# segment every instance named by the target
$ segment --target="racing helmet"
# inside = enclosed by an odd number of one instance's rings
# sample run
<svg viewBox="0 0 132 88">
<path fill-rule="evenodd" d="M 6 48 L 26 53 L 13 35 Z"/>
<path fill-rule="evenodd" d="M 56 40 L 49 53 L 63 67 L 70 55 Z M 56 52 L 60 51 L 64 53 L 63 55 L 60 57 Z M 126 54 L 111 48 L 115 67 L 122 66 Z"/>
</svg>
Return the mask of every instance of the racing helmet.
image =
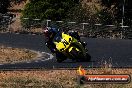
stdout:
<svg viewBox="0 0 132 88">
<path fill-rule="evenodd" d="M 44 29 L 44 33 L 45 37 L 50 38 L 54 37 L 59 31 L 57 28 L 47 27 Z"/>
</svg>

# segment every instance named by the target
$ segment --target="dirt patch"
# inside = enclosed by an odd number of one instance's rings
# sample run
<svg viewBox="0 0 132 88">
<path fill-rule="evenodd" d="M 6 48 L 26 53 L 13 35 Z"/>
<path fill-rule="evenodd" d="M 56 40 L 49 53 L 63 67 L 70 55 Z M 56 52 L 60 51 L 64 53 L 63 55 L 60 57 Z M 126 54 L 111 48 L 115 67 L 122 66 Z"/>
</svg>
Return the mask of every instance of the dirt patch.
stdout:
<svg viewBox="0 0 132 88">
<path fill-rule="evenodd" d="M 36 59 L 34 58 L 38 56 L 38 54 L 37 53 L 26 49 L 12 48 L 10 47 L 0 46 L 0 64 L 10 63 L 14 63 L 21 62 L 30 61 Z"/>
<path fill-rule="evenodd" d="M 77 74 L 78 76 L 77 70 L 42 70 L 40 71 L 4 71 L 6 72 L 2 71 L 0 73 L 0 86 L 3 87 L 17 87 L 15 88 L 21 87 L 25 87 L 42 88 L 132 88 L 132 83 L 128 84 L 94 84 L 78 85 L 77 82 Z M 132 69 L 111 69 L 111 74 L 130 74 L 132 77 Z M 105 72 L 104 69 L 99 69 L 95 68 L 97 69 L 88 69 L 87 72 L 89 74 L 105 74 L 106 70 Z"/>
</svg>

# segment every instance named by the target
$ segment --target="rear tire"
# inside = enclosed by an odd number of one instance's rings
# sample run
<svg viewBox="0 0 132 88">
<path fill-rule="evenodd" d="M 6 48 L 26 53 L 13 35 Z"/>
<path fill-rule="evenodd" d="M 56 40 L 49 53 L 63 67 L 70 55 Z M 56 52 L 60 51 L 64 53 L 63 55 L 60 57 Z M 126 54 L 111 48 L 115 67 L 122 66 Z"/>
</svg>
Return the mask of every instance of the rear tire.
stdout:
<svg viewBox="0 0 132 88">
<path fill-rule="evenodd" d="M 87 51 L 86 54 L 86 58 L 84 57 L 82 53 L 77 51 L 74 49 L 71 51 L 71 53 L 74 57 L 73 56 L 72 61 L 83 62 L 88 61 L 86 62 L 90 62 L 91 61 L 91 57 L 88 53 Z"/>
<path fill-rule="evenodd" d="M 91 61 L 91 57 L 86 51 L 86 61 Z"/>
<path fill-rule="evenodd" d="M 82 54 L 81 53 L 79 54 L 80 53 L 73 48 L 71 52 L 71 53 L 73 56 L 72 61 L 76 61 L 79 62 L 83 60 L 80 58 L 82 58 Z"/>
</svg>

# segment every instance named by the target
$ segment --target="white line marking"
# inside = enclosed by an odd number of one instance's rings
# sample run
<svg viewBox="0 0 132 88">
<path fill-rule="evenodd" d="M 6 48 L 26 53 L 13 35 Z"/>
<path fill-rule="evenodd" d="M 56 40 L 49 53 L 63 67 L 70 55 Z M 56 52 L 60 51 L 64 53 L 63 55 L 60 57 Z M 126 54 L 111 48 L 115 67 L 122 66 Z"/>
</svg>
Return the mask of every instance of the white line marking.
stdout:
<svg viewBox="0 0 132 88">
<path fill-rule="evenodd" d="M 38 62 L 38 60 L 34 61 L 37 62 Z"/>
<path fill-rule="evenodd" d="M 28 63 L 32 63 L 30 62 L 25 62 Z"/>
<path fill-rule="evenodd" d="M 44 60 L 40 60 L 42 61 L 46 61 L 52 59 L 53 59 L 54 56 L 52 54 L 44 52 L 40 52 L 43 53 L 48 54 L 50 57 Z"/>
<path fill-rule="evenodd" d="M 46 52 L 42 52 L 40 53 L 44 53 Z"/>
<path fill-rule="evenodd" d="M 45 54 L 48 54 L 50 57 L 49 58 L 44 60 L 45 61 L 52 59 L 53 59 L 54 56 L 52 54 L 48 53 Z"/>
<path fill-rule="evenodd" d="M 37 34 L 33 34 L 31 35 L 35 35 Z"/>
</svg>

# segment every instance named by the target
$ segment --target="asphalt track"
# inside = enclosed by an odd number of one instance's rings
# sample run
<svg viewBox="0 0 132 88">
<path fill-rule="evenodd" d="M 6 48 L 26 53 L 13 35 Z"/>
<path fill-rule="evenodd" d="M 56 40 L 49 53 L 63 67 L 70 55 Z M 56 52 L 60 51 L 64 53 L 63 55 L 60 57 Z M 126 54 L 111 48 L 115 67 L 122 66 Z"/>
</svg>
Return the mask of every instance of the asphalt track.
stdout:
<svg viewBox="0 0 132 88">
<path fill-rule="evenodd" d="M 106 39 L 88 38 L 83 38 L 81 39 L 87 43 L 87 47 L 89 51 L 89 53 L 92 57 L 92 61 L 90 62 L 72 62 L 71 60 L 67 60 L 62 63 L 57 63 L 55 59 L 50 53 L 50 52 L 46 46 L 45 45 L 45 40 L 43 36 L 44 35 L 37 35 L 15 34 L 11 34 L 7 33 L 5 34 L 0 34 L 0 44 L 2 44 L 13 47 L 24 48 L 31 49 L 37 51 L 41 53 L 43 53 L 45 52 L 49 54 L 48 58 L 45 58 L 41 57 L 40 60 L 28 62 L 12 64 L 0 64 L 0 69 L 29 69 L 44 68 L 48 69 L 57 68 L 76 68 L 80 66 L 81 65 L 84 67 L 100 67 L 102 63 L 106 61 L 107 62 L 112 64 L 112 67 L 132 67 L 132 40 L 111 39 Z"/>
</svg>

